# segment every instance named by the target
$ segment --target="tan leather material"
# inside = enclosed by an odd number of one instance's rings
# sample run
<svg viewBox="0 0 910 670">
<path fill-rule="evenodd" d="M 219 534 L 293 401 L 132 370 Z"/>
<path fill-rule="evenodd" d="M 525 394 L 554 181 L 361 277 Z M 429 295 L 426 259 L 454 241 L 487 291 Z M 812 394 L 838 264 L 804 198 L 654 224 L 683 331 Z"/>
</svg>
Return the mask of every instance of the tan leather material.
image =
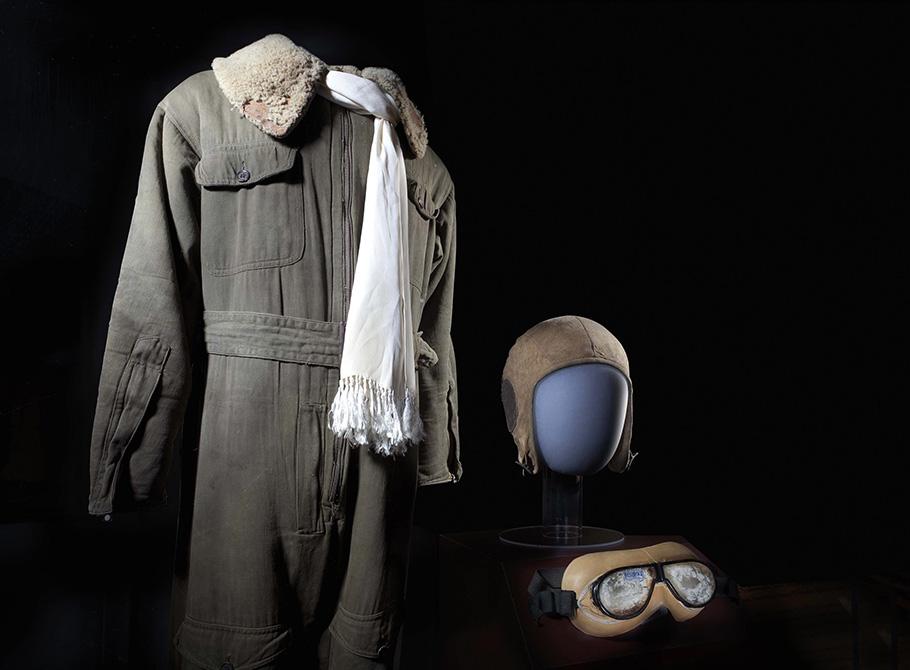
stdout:
<svg viewBox="0 0 910 670">
<path fill-rule="evenodd" d="M 627 355 L 619 340 L 602 325 L 586 317 L 566 315 L 547 319 L 537 324 L 518 337 L 510 349 L 502 375 L 502 396 L 507 424 L 518 450 L 518 462 L 529 471 L 535 474 L 539 471 L 540 458 L 533 432 L 532 409 L 534 390 L 537 382 L 551 372 L 567 366 L 589 362 L 605 363 L 619 369 L 629 381 L 629 397 L 624 425 L 619 444 L 607 467 L 614 472 L 625 472 L 634 456 L 630 450 L 632 427 L 632 386 Z"/>
<path fill-rule="evenodd" d="M 578 608 L 571 620 L 574 626 L 586 634 L 599 637 L 613 637 L 630 631 L 642 624 L 660 608 L 666 608 L 677 622 L 681 622 L 696 616 L 705 607 L 690 607 L 681 602 L 673 595 L 664 582 L 658 582 L 644 611 L 630 619 L 618 619 L 607 616 L 595 604 L 592 591 L 593 583 L 602 575 L 617 568 L 689 559 L 700 560 L 690 548 L 675 542 L 663 542 L 649 547 L 589 553 L 575 558 L 568 566 L 563 574 L 561 589 L 575 591 L 578 601 Z"/>
</svg>

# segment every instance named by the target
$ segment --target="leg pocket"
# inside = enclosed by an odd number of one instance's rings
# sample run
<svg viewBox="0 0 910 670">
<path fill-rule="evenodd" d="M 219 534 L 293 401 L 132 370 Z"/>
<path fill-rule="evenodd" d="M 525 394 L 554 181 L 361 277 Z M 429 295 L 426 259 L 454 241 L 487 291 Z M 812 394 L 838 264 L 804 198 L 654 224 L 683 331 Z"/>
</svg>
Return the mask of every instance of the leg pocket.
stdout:
<svg viewBox="0 0 910 670">
<path fill-rule="evenodd" d="M 344 516 L 345 505 L 343 504 L 350 456 L 350 443 L 345 438 L 337 436 L 326 424 L 325 433 L 325 461 L 327 465 L 326 478 L 324 482 L 325 492 L 323 502 L 331 511 L 333 518 L 340 518 Z"/>
<path fill-rule="evenodd" d="M 245 670 L 277 668 L 280 660 L 290 646 L 292 631 L 287 625 L 281 624 L 256 628 L 221 625 L 186 617 L 175 634 L 173 641 L 179 653 L 188 661 L 196 666 L 210 670 Z"/>
<path fill-rule="evenodd" d="M 326 447 L 325 436 L 327 417 L 327 407 L 323 404 L 301 404 L 298 411 L 298 424 L 295 447 L 295 490 L 296 524 L 297 532 L 307 534 L 324 533 L 324 525 L 320 501 L 321 497 L 321 478 L 323 455 Z"/>
<path fill-rule="evenodd" d="M 368 659 L 377 659 L 386 658 L 393 652 L 392 648 L 401 618 L 394 609 L 367 614 L 356 614 L 339 605 L 329 627 L 329 631 L 343 647 L 357 657 Z"/>
</svg>

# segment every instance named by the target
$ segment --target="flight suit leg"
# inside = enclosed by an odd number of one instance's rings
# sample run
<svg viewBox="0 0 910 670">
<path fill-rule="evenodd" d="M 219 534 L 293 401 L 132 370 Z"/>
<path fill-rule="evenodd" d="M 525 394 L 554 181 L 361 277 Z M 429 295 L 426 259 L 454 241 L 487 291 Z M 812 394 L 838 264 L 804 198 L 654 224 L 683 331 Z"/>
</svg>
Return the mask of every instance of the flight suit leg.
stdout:
<svg viewBox="0 0 910 670">
<path fill-rule="evenodd" d="M 212 355 L 209 360 L 194 497 L 185 616 L 173 639 L 185 666 L 278 668 L 293 640 L 297 608 L 289 590 L 288 559 L 281 540 L 289 533 L 308 533 L 313 545 L 313 572 L 317 572 L 324 554 L 319 516 L 311 513 L 311 493 L 306 484 L 317 467 L 321 444 L 317 430 L 309 430 L 297 391 L 302 366 L 265 359 Z"/>
<path fill-rule="evenodd" d="M 347 564 L 336 609 L 328 628 L 321 637 L 319 651 L 321 670 L 384 670 L 392 668 L 396 640 L 404 615 L 403 608 L 418 468 L 418 449 L 412 445 L 404 455 L 393 458 L 379 455 L 365 447 L 357 447 L 351 450 L 345 486 L 346 507 L 349 513 L 343 545 L 347 548 Z"/>
</svg>

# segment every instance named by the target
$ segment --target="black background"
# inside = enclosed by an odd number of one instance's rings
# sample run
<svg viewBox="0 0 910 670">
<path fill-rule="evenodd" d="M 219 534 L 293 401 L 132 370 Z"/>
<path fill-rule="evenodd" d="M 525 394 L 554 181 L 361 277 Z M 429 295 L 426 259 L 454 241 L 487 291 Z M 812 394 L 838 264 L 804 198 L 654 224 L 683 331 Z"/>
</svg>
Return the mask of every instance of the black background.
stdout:
<svg viewBox="0 0 910 670">
<path fill-rule="evenodd" d="M 9 639 L 51 627 L 65 649 L 94 634 L 66 592 L 91 598 L 106 588 L 92 557 L 140 541 L 150 571 L 167 571 L 175 507 L 109 524 L 87 514 L 88 445 L 107 322 L 131 212 L 146 127 L 155 104 L 184 78 L 269 32 L 281 32 L 329 63 L 388 66 L 399 73 L 426 119 L 431 143 L 456 181 L 458 238 L 454 338 L 458 363 L 463 481 L 420 489 L 414 522 L 436 532 L 535 524 L 540 514 L 540 480 L 521 475 L 498 395 L 502 365 L 515 338 L 540 320 L 564 314 L 584 315 L 609 327 L 628 351 L 635 390 L 634 466 L 624 475 L 600 473 L 585 482 L 585 520 L 634 533 L 682 534 L 744 584 L 843 577 L 908 563 L 905 451 L 907 202 L 907 7 L 873 3 L 448 3 L 388 5 L 386 29 L 377 31 L 370 6 L 345 5 L 330 13 L 295 3 L 262 7 L 141 5 L 129 21 L 59 3 L 3 3 L 0 195 L 4 216 L 0 244 L 4 317 L 0 472 L 24 461 L 32 483 L 4 481 L 2 594 L 7 601 L 25 602 Z"/>
</svg>

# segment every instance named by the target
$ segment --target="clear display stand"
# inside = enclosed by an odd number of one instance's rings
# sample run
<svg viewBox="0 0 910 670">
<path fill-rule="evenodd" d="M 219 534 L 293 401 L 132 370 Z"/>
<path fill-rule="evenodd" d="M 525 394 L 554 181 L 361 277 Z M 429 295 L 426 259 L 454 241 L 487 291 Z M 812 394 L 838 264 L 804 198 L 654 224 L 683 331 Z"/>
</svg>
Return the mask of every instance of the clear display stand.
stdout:
<svg viewBox="0 0 910 670">
<path fill-rule="evenodd" d="M 500 541 L 510 544 L 533 547 L 556 547 L 560 546 L 589 548 L 605 547 L 619 543 L 624 539 L 623 533 L 610 529 L 583 525 L 582 516 L 583 490 L 583 477 L 578 475 L 564 475 L 553 471 L 541 463 L 542 483 L 542 525 L 512 528 L 501 532 L 499 536 Z"/>
</svg>

